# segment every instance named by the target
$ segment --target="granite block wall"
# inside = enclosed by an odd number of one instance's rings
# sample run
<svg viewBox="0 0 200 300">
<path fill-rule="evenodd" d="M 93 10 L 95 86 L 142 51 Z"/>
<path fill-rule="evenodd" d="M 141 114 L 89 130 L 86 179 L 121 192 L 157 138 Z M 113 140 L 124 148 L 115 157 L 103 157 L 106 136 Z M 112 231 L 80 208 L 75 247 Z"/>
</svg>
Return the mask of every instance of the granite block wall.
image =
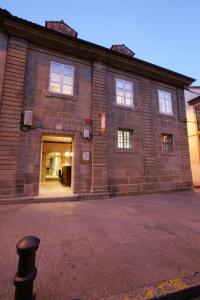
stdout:
<svg viewBox="0 0 200 300">
<path fill-rule="evenodd" d="M 72 191 L 77 194 L 87 194 L 85 193 L 112 195 L 128 195 L 136 193 L 164 191 L 192 186 L 185 116 L 185 107 L 184 94 L 182 89 L 160 83 L 113 68 L 98 61 L 85 60 L 70 56 L 34 45 L 23 40 L 17 39 L 0 34 L 1 47 L 0 52 L 0 93 L 1 97 L 0 128 L 0 197 L 24 196 L 35 195 L 39 194 L 39 187 L 41 171 L 41 156 L 42 136 L 47 134 L 57 136 L 69 136 L 73 138 L 72 146 L 73 150 L 72 169 Z M 75 70 L 74 81 L 74 96 L 61 95 L 49 92 L 50 65 L 52 61 L 73 66 Z M 115 82 L 116 78 L 132 81 L 134 89 L 134 106 L 130 108 L 116 104 L 116 91 Z M 173 103 L 173 115 L 169 116 L 159 113 L 157 90 L 162 89 L 171 92 Z M 117 130 L 120 128 L 132 130 L 133 149 L 117 149 Z M 21 114 L 24 110 L 33 110 L 33 124 L 31 129 L 20 130 Z M 161 134 L 173 134 L 173 152 L 164 154 L 161 150 Z M 90 129 L 92 133 L 91 139 L 83 139 L 83 129 Z M 90 159 L 87 163 L 83 162 L 82 154 L 86 151 L 90 153 Z M 104 114 L 106 129 L 102 132 L 102 114 Z"/>
</svg>

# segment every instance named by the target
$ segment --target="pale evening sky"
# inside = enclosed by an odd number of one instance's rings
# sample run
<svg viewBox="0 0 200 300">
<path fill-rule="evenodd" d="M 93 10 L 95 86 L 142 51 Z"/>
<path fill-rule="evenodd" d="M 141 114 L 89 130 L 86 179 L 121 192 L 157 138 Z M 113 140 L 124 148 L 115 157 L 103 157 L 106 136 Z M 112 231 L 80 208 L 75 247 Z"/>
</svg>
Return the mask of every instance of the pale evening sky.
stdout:
<svg viewBox="0 0 200 300">
<path fill-rule="evenodd" d="M 14 15 L 42 25 L 44 25 L 45 20 L 60 20 L 62 19 L 79 33 L 78 37 L 85 40 L 110 48 L 111 44 L 119 44 L 124 43 L 136 53 L 136 57 L 197 79 L 194 85 L 200 85 L 200 20 L 199 16 L 200 10 L 200 0 L 126 0 L 122 1 L 114 0 L 105 0 L 97 1 L 93 0 L 75 1 L 59 0 L 55 1 L 39 0 L 0 0 L 0 7 L 8 10 Z"/>
</svg>

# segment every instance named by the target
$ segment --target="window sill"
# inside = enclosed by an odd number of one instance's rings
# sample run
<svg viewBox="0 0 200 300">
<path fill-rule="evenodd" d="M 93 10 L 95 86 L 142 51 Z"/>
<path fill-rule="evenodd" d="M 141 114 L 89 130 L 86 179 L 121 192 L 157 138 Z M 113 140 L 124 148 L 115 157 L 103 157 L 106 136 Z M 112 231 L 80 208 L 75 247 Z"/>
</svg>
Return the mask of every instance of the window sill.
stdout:
<svg viewBox="0 0 200 300">
<path fill-rule="evenodd" d="M 174 115 L 169 114 L 165 114 L 160 112 L 157 112 L 157 114 L 158 116 L 167 118 L 176 119 L 177 117 L 177 116 L 173 114 Z"/>
<path fill-rule="evenodd" d="M 116 153 L 131 154 L 136 154 L 135 150 L 133 149 L 121 149 L 115 148 L 114 152 Z"/>
<path fill-rule="evenodd" d="M 138 108 L 134 106 L 130 106 L 122 105 L 115 103 L 114 106 L 116 108 L 123 109 L 131 111 L 138 111 Z"/>
<path fill-rule="evenodd" d="M 45 95 L 48 97 L 58 98 L 65 99 L 73 101 L 75 101 L 79 98 L 78 97 L 77 95 L 69 95 L 57 93 L 52 92 L 48 91 L 45 91 Z"/>
<path fill-rule="evenodd" d="M 160 155 L 163 156 L 176 156 L 179 154 L 173 151 L 171 152 L 160 152 Z"/>
</svg>

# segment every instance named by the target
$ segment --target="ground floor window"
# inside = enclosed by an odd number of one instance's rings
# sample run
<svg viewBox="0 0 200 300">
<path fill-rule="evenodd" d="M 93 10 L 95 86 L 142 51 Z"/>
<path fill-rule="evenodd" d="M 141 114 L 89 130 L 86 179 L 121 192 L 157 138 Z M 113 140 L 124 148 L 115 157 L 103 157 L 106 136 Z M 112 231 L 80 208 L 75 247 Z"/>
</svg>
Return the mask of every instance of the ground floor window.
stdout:
<svg viewBox="0 0 200 300">
<path fill-rule="evenodd" d="M 120 149 L 131 149 L 133 147 L 132 140 L 132 130 L 122 129 L 118 129 L 117 137 L 118 147 Z"/>
<path fill-rule="evenodd" d="M 161 134 L 162 151 L 163 152 L 172 152 L 173 150 L 173 136 L 170 134 Z"/>
</svg>

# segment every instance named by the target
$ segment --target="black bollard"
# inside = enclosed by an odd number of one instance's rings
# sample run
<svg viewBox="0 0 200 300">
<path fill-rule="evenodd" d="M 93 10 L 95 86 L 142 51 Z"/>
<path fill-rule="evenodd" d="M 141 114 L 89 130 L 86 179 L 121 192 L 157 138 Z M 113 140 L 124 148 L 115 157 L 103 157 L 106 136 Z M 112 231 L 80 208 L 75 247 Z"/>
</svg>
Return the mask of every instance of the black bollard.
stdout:
<svg viewBox="0 0 200 300">
<path fill-rule="evenodd" d="M 33 294 L 33 284 L 35 277 L 36 279 L 37 270 L 35 266 L 35 264 L 36 252 L 39 246 L 40 240 L 36 237 L 32 236 L 28 236 L 19 241 L 16 246 L 17 250 L 17 254 L 19 255 L 18 269 L 16 274 L 14 278 L 14 284 L 16 288 L 15 293 L 15 300 L 32 300 L 34 299 Z"/>
</svg>

